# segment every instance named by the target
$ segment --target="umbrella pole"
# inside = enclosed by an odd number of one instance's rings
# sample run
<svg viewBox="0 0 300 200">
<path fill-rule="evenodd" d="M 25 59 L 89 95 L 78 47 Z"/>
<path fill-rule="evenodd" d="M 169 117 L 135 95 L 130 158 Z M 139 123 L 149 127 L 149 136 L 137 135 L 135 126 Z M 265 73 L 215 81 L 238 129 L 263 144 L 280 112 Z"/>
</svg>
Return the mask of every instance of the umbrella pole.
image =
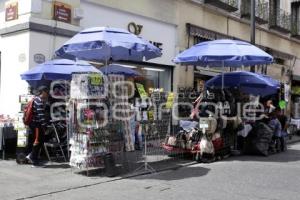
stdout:
<svg viewBox="0 0 300 200">
<path fill-rule="evenodd" d="M 224 59 L 222 62 L 222 92 L 224 88 Z"/>
</svg>

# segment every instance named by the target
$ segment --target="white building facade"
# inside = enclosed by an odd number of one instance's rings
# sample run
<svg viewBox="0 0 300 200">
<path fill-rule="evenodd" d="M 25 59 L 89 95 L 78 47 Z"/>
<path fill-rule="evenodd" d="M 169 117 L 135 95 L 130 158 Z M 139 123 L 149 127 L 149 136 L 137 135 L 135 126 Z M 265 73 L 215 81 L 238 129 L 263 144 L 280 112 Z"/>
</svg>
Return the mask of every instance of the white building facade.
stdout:
<svg viewBox="0 0 300 200">
<path fill-rule="evenodd" d="M 161 87 L 168 91 L 172 90 L 173 72 L 173 64 L 171 60 L 175 57 L 176 28 L 176 24 L 153 18 L 142 14 L 114 8 L 103 5 L 98 1 L 60 0 L 62 1 L 40 0 L 12 0 L 10 1 L 1 1 L 0 36 L 1 67 L 0 76 L 0 114 L 9 115 L 13 117 L 20 111 L 19 95 L 28 93 L 28 84 L 19 77 L 21 73 L 43 62 L 53 58 L 55 50 L 62 46 L 64 42 L 84 28 L 99 26 L 105 26 L 116 27 L 126 29 L 150 41 L 155 45 L 162 49 L 163 54 L 162 57 L 145 62 L 135 63 L 127 63 L 141 72 L 148 79 L 144 81 L 148 88 L 153 87 Z M 61 11 L 62 19 L 56 18 L 55 13 Z M 56 5 L 60 9 L 55 9 Z"/>
<path fill-rule="evenodd" d="M 53 58 L 55 50 L 62 46 L 64 42 L 84 28 L 99 26 L 108 26 L 126 29 L 152 42 L 162 50 L 162 57 L 144 62 L 134 63 L 130 62 L 124 63 L 134 67 L 138 70 L 148 79 L 144 81 L 146 88 L 153 87 L 162 87 L 169 91 L 176 91 L 178 86 L 194 87 L 199 77 L 216 74 L 213 70 L 197 68 L 193 66 L 185 67 L 173 64 L 172 60 L 179 52 L 202 40 L 210 40 L 222 38 L 230 38 L 250 41 L 250 26 L 248 9 L 250 0 L 217 0 L 213 1 L 199 0 L 56 0 L 0 0 L 0 48 L 1 56 L 0 79 L 0 114 L 13 115 L 20 111 L 19 95 L 27 93 L 28 84 L 20 79 L 20 74 L 42 62 Z M 287 83 L 288 78 L 295 77 L 300 80 L 300 63 L 298 59 L 300 55 L 300 3 L 296 0 L 258 0 L 257 15 L 258 21 L 256 31 L 256 44 L 276 57 L 276 64 L 268 68 L 268 74 Z M 258 66 L 256 70 L 262 70 Z"/>
</svg>

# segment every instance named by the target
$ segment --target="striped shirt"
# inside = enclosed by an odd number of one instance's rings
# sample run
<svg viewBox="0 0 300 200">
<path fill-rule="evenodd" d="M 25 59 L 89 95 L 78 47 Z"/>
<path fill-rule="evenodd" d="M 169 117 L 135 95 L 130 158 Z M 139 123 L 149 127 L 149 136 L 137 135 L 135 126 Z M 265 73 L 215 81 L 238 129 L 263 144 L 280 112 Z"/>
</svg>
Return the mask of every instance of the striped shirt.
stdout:
<svg viewBox="0 0 300 200">
<path fill-rule="evenodd" d="M 45 105 L 46 107 L 46 105 L 44 101 L 39 97 L 35 97 L 34 99 L 33 108 L 33 119 L 32 121 L 34 126 L 37 127 L 41 127 L 45 128 L 47 126 L 48 122 L 46 115 Z"/>
</svg>

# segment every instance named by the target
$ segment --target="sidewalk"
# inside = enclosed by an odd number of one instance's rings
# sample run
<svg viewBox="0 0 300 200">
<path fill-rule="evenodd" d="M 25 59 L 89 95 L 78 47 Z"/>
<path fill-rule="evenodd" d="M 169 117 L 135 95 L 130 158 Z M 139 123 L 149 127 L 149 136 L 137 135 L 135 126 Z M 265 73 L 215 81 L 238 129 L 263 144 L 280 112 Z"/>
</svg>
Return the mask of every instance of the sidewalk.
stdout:
<svg viewBox="0 0 300 200">
<path fill-rule="evenodd" d="M 84 173 L 77 173 L 80 171 L 70 168 L 67 163 L 48 163 L 43 167 L 32 168 L 31 165 L 20 165 L 16 164 L 15 160 L 0 160 L 0 188 L 1 200 L 24 199 L 42 196 L 50 194 L 54 194 L 59 192 L 73 190 L 90 186 L 98 185 L 136 176 L 137 174 L 122 175 L 111 178 L 99 173 L 98 174 L 92 173 L 89 177 Z M 160 171 L 180 168 L 184 166 L 195 164 L 197 162 L 192 161 L 179 163 L 172 168 L 166 163 L 162 166 Z"/>
<path fill-rule="evenodd" d="M 298 142 L 300 142 L 300 136 L 298 135 L 293 135 L 292 138 L 288 138 L 287 143 L 288 144 L 292 144 Z"/>
<path fill-rule="evenodd" d="M 67 163 L 47 163 L 45 167 L 41 168 L 33 168 L 29 165 L 20 165 L 16 164 L 15 160 L 0 160 L 0 188 L 1 200 L 21 199 L 34 197 L 38 196 L 42 197 L 48 194 L 53 194 L 64 191 L 76 190 L 76 189 L 99 185 L 119 180 L 128 178 L 128 175 L 113 177 L 114 178 L 106 177 L 103 173 L 93 174 L 89 178 L 86 175 L 78 174 L 78 170 L 71 169 Z M 159 166 L 159 171 L 175 169 L 194 164 L 197 163 L 191 160 L 188 162 L 179 162 L 175 165 L 171 163 L 166 162 L 162 164 L 164 166 Z M 294 136 L 286 142 L 289 144 L 300 142 L 300 136 Z"/>
</svg>

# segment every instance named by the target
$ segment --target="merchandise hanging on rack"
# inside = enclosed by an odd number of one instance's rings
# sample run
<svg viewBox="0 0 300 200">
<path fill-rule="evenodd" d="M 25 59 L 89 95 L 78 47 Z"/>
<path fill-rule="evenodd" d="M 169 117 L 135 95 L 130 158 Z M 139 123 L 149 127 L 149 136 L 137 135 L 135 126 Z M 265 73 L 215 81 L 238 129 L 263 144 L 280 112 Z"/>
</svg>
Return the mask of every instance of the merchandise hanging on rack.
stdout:
<svg viewBox="0 0 300 200">
<path fill-rule="evenodd" d="M 110 133 L 105 127 L 107 124 L 108 107 L 105 102 L 106 94 L 106 85 L 104 77 L 101 73 L 92 73 L 88 74 L 73 74 L 71 84 L 71 92 L 70 96 L 71 98 L 70 119 L 69 119 L 71 126 L 70 130 L 72 131 L 70 140 L 71 148 L 70 147 L 71 152 L 70 165 L 74 167 L 83 168 L 98 167 L 103 166 L 103 157 L 108 151 L 109 137 Z"/>
<path fill-rule="evenodd" d="M 128 102 L 128 94 L 126 88 L 125 82 L 125 77 L 122 75 L 115 75 L 111 74 L 113 75 L 108 75 L 109 89 L 109 95 L 108 93 L 110 105 L 113 110 L 118 110 L 119 112 L 113 112 L 115 116 L 111 116 L 113 121 L 119 121 L 122 125 L 123 136 L 125 140 L 125 150 L 128 151 L 133 151 L 135 150 L 134 145 L 134 136 L 132 133 L 132 129 L 131 118 L 134 114 L 131 110 L 130 105 Z"/>
</svg>

